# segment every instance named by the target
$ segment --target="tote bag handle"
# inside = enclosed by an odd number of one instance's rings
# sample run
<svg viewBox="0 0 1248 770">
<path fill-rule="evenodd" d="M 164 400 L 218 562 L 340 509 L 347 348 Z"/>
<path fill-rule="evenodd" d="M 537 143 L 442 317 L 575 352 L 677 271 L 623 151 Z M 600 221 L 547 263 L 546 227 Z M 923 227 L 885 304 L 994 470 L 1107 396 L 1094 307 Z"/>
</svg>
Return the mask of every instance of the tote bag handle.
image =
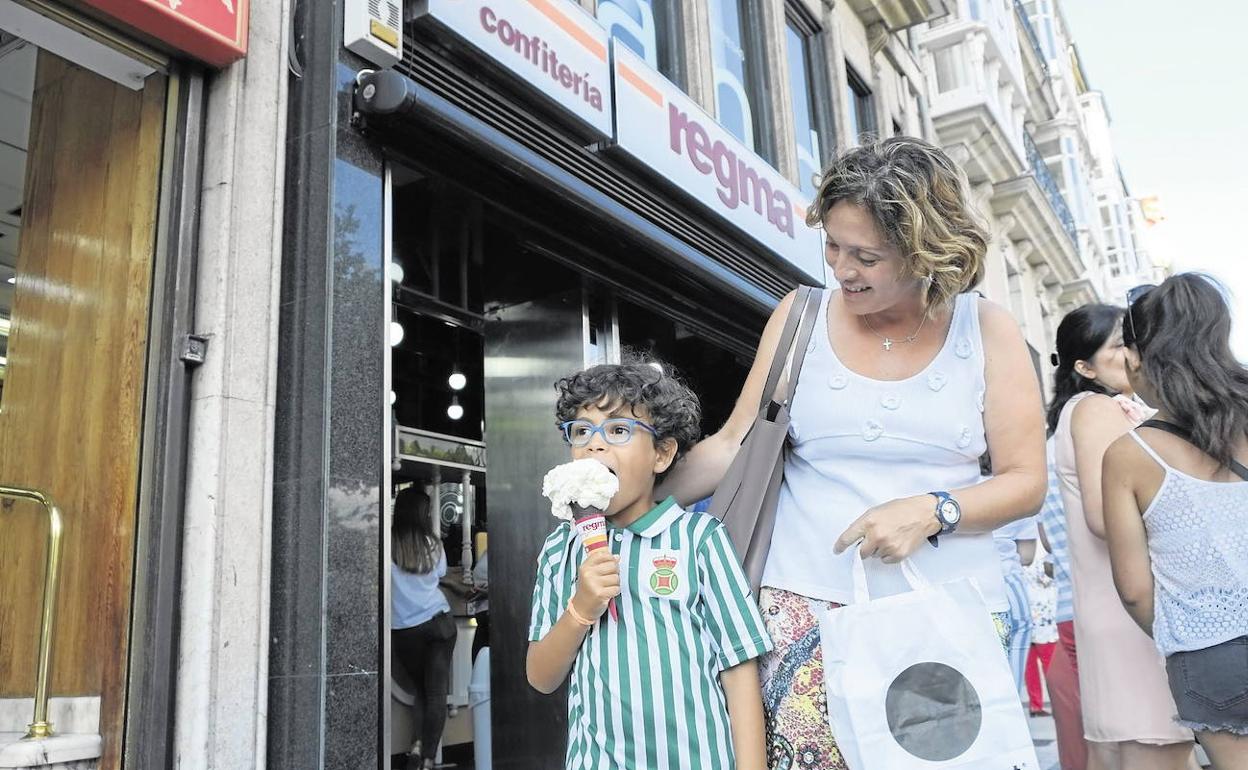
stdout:
<svg viewBox="0 0 1248 770">
<path fill-rule="evenodd" d="M 771 401 L 787 406 L 791 401 L 817 314 L 817 304 L 823 293 L 809 286 L 802 285 L 798 288 L 774 353 L 766 382 L 760 397 L 759 409 L 763 411 Z M 783 394 L 776 393 L 780 378 L 787 368 L 787 377 Z"/>
<path fill-rule="evenodd" d="M 864 560 L 860 552 L 860 543 L 853 545 L 852 554 L 852 576 L 854 604 L 860 604 L 865 603 L 871 599 Z M 913 590 L 929 588 L 932 584 L 922 573 L 910 558 L 902 559 L 898 565 L 907 585 Z"/>
</svg>

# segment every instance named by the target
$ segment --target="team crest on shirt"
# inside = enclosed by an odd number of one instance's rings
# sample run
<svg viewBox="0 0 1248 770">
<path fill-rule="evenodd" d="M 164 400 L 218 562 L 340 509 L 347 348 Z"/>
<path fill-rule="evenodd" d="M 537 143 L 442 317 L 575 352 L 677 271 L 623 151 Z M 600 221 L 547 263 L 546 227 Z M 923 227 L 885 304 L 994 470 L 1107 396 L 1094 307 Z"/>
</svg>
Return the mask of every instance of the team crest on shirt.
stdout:
<svg viewBox="0 0 1248 770">
<path fill-rule="evenodd" d="M 647 596 L 675 601 L 687 598 L 689 589 L 687 582 L 687 567 L 684 562 L 686 557 L 679 549 L 669 550 L 660 550 L 656 549 L 644 554 L 644 567 L 640 576 L 643 591 Z"/>
<path fill-rule="evenodd" d="M 674 571 L 678 565 L 678 559 L 673 555 L 662 555 L 652 561 L 654 568 L 649 580 L 650 586 L 654 593 L 662 597 L 666 597 L 675 593 L 680 585 L 680 576 Z"/>
</svg>

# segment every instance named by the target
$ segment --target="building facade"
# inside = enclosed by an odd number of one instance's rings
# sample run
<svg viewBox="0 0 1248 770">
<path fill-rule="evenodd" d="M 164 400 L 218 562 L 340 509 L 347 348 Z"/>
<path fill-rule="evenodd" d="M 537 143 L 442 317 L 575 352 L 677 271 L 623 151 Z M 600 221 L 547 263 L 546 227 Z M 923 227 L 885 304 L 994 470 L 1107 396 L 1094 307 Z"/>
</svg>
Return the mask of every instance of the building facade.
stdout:
<svg viewBox="0 0 1248 770">
<path fill-rule="evenodd" d="M 1106 302 L 1123 303 L 1128 290 L 1135 286 L 1148 283 L 1159 283 L 1165 278 L 1164 255 L 1152 253 L 1148 230 L 1158 224 L 1160 202 L 1155 199 L 1145 202 L 1132 195 L 1113 148 L 1110 112 L 1105 93 L 1090 89 L 1080 95 L 1080 103 L 1087 129 L 1092 159 L 1092 190 L 1105 246 L 1106 274 L 1105 278 Z M 1151 216 L 1145 213 L 1145 204 L 1152 208 Z"/>
<path fill-rule="evenodd" d="M 524 680 L 525 638 L 537 550 L 552 524 L 538 495 L 541 473 L 567 456 L 553 425 L 553 381 L 572 370 L 635 352 L 674 364 L 703 398 L 708 433 L 730 413 L 769 310 L 797 283 L 827 284 L 820 233 L 803 225 L 819 172 L 833 155 L 872 136 L 915 135 L 944 147 L 965 169 L 992 240 L 983 292 L 1017 317 L 1045 382 L 1056 323 L 1076 305 L 1114 297 L 1156 266 L 1139 234 L 1145 217 L 1114 158 L 1104 97 L 1089 89 L 1055 0 L 414 0 L 221 3 L 246 30 L 246 59 L 154 29 L 134 8 L 182 4 L 0 0 L 0 95 L 22 108 L 0 114 L 0 151 L 21 150 L 22 166 L 0 161 L 0 486 L 49 491 L 65 515 L 64 565 L 50 687 L 65 760 L 106 768 L 378 768 L 411 746 L 410 687 L 389 646 L 391 500 L 402 488 L 421 487 L 433 500 L 453 579 L 465 590 L 451 604 L 458 632 L 443 756 L 467 765 L 491 730 L 497 768 L 556 767 L 563 755 L 564 701 L 536 695 Z M 24 731 L 34 704 L 38 640 L 41 519 L 26 501 L 0 510 L 0 735 Z M 41 248 L 56 227 L 72 234 L 76 249 Z M 106 142 L 82 115 L 113 115 Z M 55 182 L 76 175 L 77 197 Z M 103 603 L 94 575 L 110 575 Z M 476 654 L 489 630 L 488 666 Z M 51 50 L 69 29 L 75 46 Z M 358 28 L 381 31 L 361 45 Z"/>
<path fill-rule="evenodd" d="M 950 4 L 950 13 L 918 30 L 937 140 L 967 171 L 980 213 L 987 219 L 993 237 L 984 294 L 1010 309 L 1022 328 L 1047 395 L 1052 377 L 1049 356 L 1058 322 L 1073 308 L 1096 301 L 1121 301 L 1117 273 L 1148 271 L 1138 255 L 1134 209 L 1113 150 L 1103 96 L 1090 90 L 1056 0 L 962 0 Z"/>
</svg>

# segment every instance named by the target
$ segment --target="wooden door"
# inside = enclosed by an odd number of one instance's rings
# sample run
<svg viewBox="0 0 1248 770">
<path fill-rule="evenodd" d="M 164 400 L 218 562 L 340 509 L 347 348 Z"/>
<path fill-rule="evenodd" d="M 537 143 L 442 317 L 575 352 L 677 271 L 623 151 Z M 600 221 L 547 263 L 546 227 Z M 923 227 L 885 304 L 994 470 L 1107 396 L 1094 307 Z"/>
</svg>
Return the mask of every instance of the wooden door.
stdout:
<svg viewBox="0 0 1248 770">
<path fill-rule="evenodd" d="M 133 91 L 41 50 L 36 71 L 6 379 L 0 409 L 0 482 L 49 492 L 61 508 L 65 523 L 63 566 L 54 639 L 52 694 L 56 696 L 100 695 L 105 768 L 119 767 L 121 754 L 143 399 L 166 85 L 163 76 L 152 76 L 142 91 Z M 46 526 L 35 507 L 17 503 L 0 509 L 0 697 L 32 696 Z"/>
</svg>

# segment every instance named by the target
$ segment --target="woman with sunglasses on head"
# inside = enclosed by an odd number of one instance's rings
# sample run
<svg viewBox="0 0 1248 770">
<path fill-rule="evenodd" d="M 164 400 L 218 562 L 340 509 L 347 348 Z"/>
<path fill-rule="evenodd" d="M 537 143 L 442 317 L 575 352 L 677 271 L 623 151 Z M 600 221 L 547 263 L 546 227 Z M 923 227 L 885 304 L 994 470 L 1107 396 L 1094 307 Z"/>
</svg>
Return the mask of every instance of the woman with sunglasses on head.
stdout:
<svg viewBox="0 0 1248 770">
<path fill-rule="evenodd" d="M 1106 543 L 1101 494 L 1101 467 L 1106 448 L 1145 417 L 1142 408 L 1129 397 L 1134 394 L 1126 372 L 1121 326 L 1122 309 L 1109 305 L 1093 304 L 1078 308 L 1063 319 L 1057 330 L 1054 395 L 1048 411 L 1049 430 L 1054 440 L 1056 469 L 1065 511 L 1071 564 L 1079 686 L 1090 770 L 1181 770 L 1188 765 L 1191 752 L 1191 732 L 1173 723 L 1174 706 L 1157 653 L 1151 642 L 1124 611 L 1114 589 Z"/>
<path fill-rule="evenodd" d="M 1189 273 L 1171 277 L 1161 285 L 1133 290 L 1124 326 L 1127 376 L 1143 398 L 1159 408 L 1156 416 L 1114 443 L 1103 460 L 1105 517 L 1114 580 L 1126 611 L 1153 639 L 1162 655 L 1180 723 L 1195 731 L 1217 770 L 1248 768 L 1248 466 L 1248 370 L 1235 359 L 1228 345 L 1232 318 L 1224 295 L 1209 278 Z"/>
</svg>

